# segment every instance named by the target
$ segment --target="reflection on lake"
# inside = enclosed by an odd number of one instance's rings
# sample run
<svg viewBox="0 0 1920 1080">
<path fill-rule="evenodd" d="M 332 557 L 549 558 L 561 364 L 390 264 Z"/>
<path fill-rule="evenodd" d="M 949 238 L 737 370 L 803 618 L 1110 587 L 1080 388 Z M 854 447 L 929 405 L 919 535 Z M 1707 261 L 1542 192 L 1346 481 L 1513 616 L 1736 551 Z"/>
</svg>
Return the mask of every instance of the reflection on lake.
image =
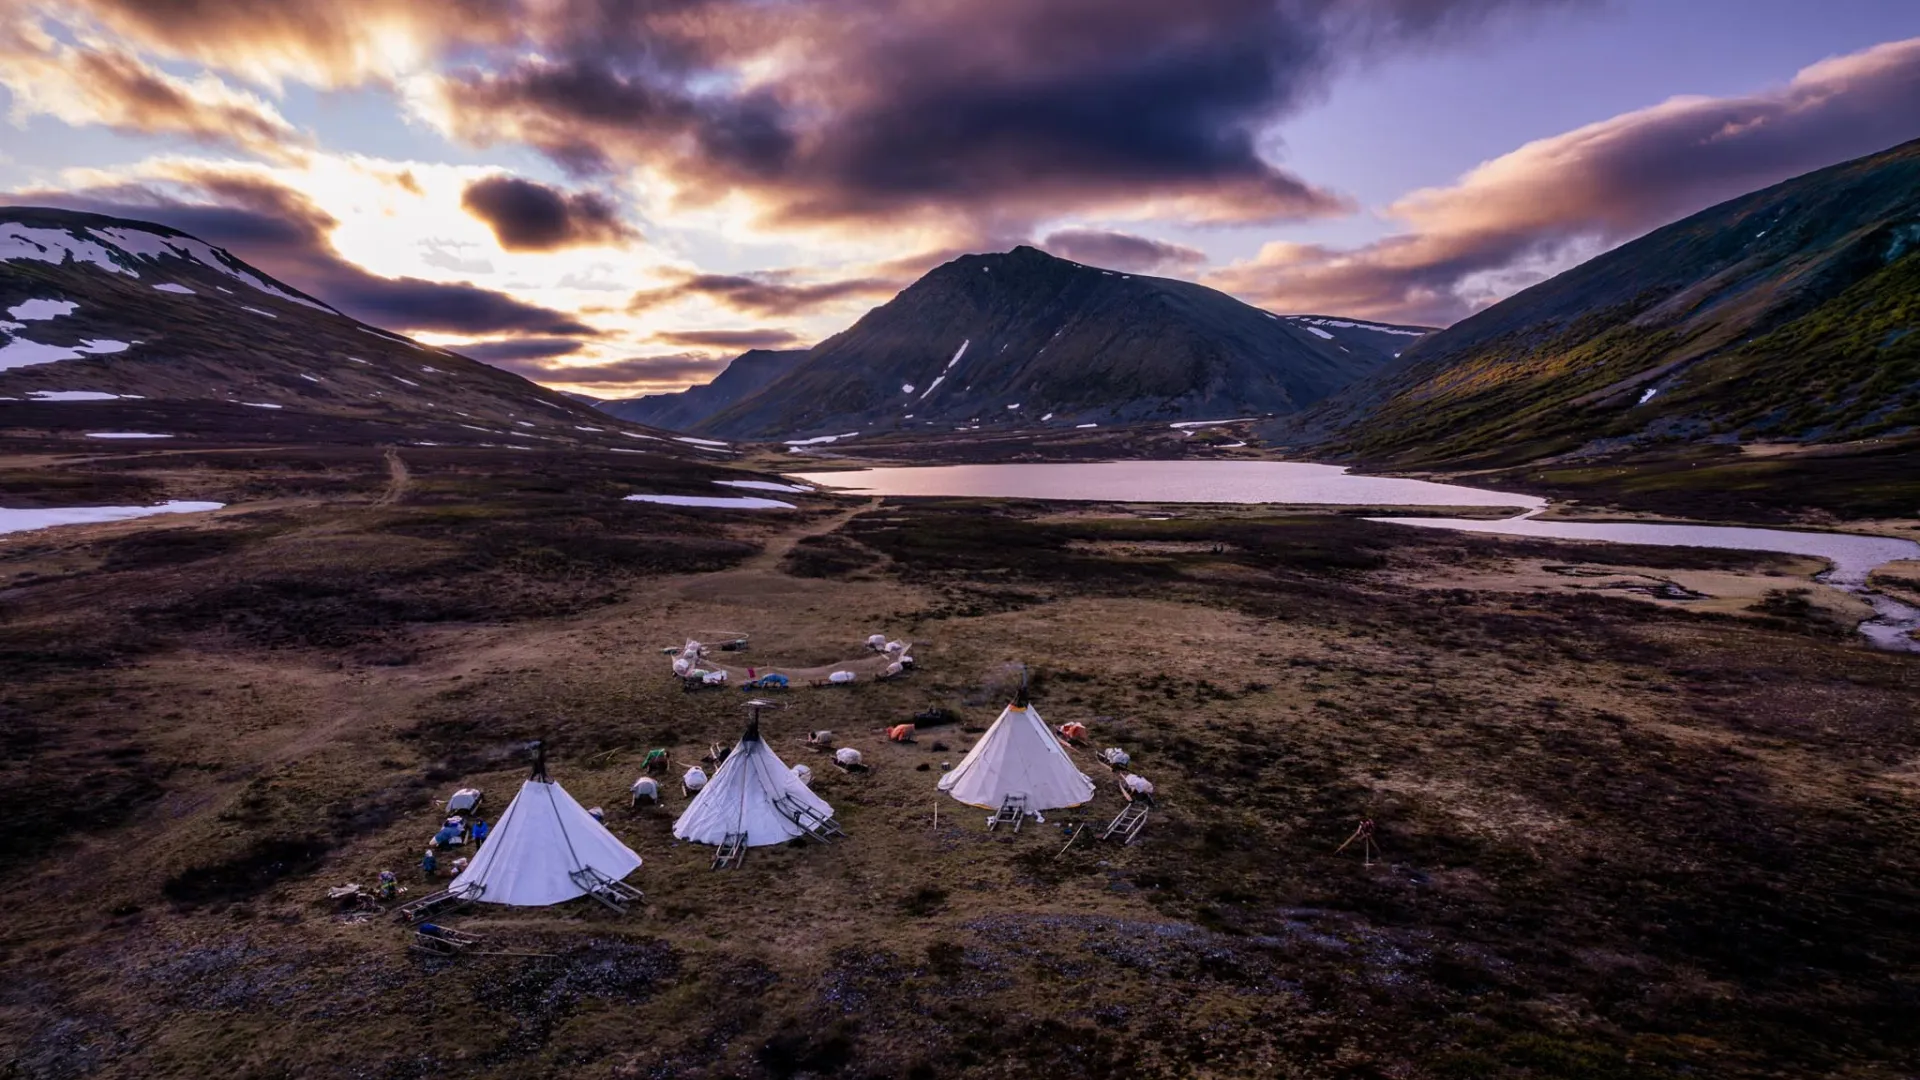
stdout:
<svg viewBox="0 0 1920 1080">
<path fill-rule="evenodd" d="M 1351 475 L 1344 467 L 1288 462 L 1252 461 L 1129 461 L 1125 462 L 953 465 L 800 473 L 794 475 L 815 485 L 860 493 L 895 496 L 996 497 L 1053 500 L 1172 503 L 1416 506 L 1484 506 L 1533 508 L 1545 505 L 1539 497 L 1403 478 Z"/>
</svg>

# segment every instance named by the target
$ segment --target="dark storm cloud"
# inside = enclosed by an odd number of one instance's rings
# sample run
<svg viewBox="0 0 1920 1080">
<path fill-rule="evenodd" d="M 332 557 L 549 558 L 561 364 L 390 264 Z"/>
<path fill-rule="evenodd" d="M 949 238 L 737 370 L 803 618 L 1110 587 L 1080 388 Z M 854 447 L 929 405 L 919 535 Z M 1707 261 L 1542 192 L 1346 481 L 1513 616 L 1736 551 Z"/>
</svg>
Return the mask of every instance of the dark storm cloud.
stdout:
<svg viewBox="0 0 1920 1080">
<path fill-rule="evenodd" d="M 1572 262 L 1719 202 L 1817 168 L 1878 151 L 1920 134 L 1920 38 L 1885 44 L 1805 68 L 1787 86 L 1757 94 L 1723 98 L 1679 98 L 1537 141 L 1478 167 L 1452 186 L 1413 192 L 1388 210 L 1413 229 L 1352 251 L 1285 243 L 1269 244 L 1256 259 L 1209 274 L 1208 282 L 1276 310 L 1325 311 L 1443 326 Z"/>
<path fill-rule="evenodd" d="M 330 233 L 338 222 L 301 194 L 255 175 L 202 169 L 183 176 L 178 184 L 206 201 L 188 201 L 168 192 L 134 184 L 73 192 L 24 193 L 7 198 L 13 202 L 55 206 L 165 224 L 228 250 L 240 259 L 362 321 L 396 330 L 433 331 L 478 335 L 503 333 L 590 336 L 598 332 L 569 315 L 520 301 L 505 294 L 466 283 L 452 284 L 375 275 L 343 259 L 331 244 Z"/>
<path fill-rule="evenodd" d="M 771 272 L 745 275 L 693 274 L 674 284 L 636 292 L 627 306 L 630 313 L 642 312 L 692 298 L 707 298 L 735 311 L 761 316 L 786 316 L 804 313 L 820 306 L 851 298 L 878 298 L 891 296 L 908 282 L 900 279 L 864 278 L 808 284 L 794 284 L 785 273 Z"/>
<path fill-rule="evenodd" d="M 551 337 L 529 337 L 467 344 L 455 347 L 456 352 L 503 368 L 514 362 L 545 360 L 577 353 L 585 343 L 574 339 Z"/>
<path fill-rule="evenodd" d="M 622 221 L 618 210 L 609 199 L 594 193 L 570 193 L 530 181 L 508 176 L 493 176 L 473 182 L 463 192 L 461 206 L 490 226 L 502 248 L 509 251 L 550 251 L 572 247 L 602 245 L 616 246 L 640 239 L 638 232 Z"/>
<path fill-rule="evenodd" d="M 792 332 L 780 329 L 764 328 L 765 329 L 730 330 L 660 331 L 651 339 L 666 344 L 699 347 L 714 347 L 734 349 L 777 348 L 794 346 L 799 340 Z"/>
<path fill-rule="evenodd" d="M 1078 0 L 848 5 L 821 2 L 773 6 L 713 3 L 621 6 L 621 32 L 648 27 L 647 48 L 594 47 L 511 59 L 450 73 L 439 81 L 442 120 L 456 136 L 477 143 L 524 141 L 582 176 L 632 165 L 651 166 L 681 184 L 681 198 L 695 202 L 733 190 L 751 196 L 767 218 L 785 222 L 850 221 L 906 212 L 973 220 L 1027 220 L 1079 206 L 1126 206 L 1151 215 L 1220 221 L 1282 220 L 1340 212 L 1349 204 L 1276 166 L 1265 129 L 1318 94 L 1341 65 L 1469 29 L 1519 0 Z M 748 83 L 732 77 L 750 59 L 776 54 L 781 61 Z"/>
<path fill-rule="evenodd" d="M 454 136 L 474 144 L 525 143 L 582 177 L 640 166 L 673 182 L 677 198 L 692 203 L 738 194 L 768 222 L 860 225 L 904 214 L 949 228 L 1017 227 L 1064 212 L 1106 208 L 1137 216 L 1230 222 L 1290 220 L 1342 212 L 1349 202 L 1283 169 L 1270 127 L 1322 94 L 1335 72 L 1471 31 L 1499 13 L 1589 0 L 851 0 L 458 0 L 428 5 L 399 0 L 66 0 L 96 23 L 143 47 L 269 83 L 290 79 L 340 87 L 410 78 L 408 100 Z M 1 11 L 29 0 L 0 0 Z"/>
<path fill-rule="evenodd" d="M 1167 272 L 1192 272 L 1207 262 L 1206 254 L 1193 248 L 1126 233 L 1087 229 L 1054 231 L 1041 242 L 1041 246 L 1052 253 L 1071 260 L 1106 268 L 1144 273 Z"/>
</svg>

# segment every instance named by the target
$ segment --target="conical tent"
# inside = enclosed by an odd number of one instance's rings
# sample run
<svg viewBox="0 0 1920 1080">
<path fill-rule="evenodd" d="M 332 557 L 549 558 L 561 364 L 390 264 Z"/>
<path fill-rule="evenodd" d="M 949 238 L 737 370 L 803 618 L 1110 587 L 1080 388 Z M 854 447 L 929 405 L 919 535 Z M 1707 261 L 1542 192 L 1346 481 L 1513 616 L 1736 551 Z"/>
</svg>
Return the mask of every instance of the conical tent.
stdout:
<svg viewBox="0 0 1920 1080">
<path fill-rule="evenodd" d="M 997 810 L 1009 794 L 1026 795 L 1028 809 L 1034 811 L 1078 806 L 1093 797 L 1094 783 L 1080 772 L 1031 704 L 1010 704 L 958 766 L 941 778 L 937 787 L 962 803 Z"/>
<path fill-rule="evenodd" d="M 754 721 L 712 777 L 674 823 L 673 835 L 678 839 L 720 846 L 730 834 L 745 833 L 747 847 L 767 846 L 805 835 L 807 831 L 792 816 L 800 808 L 822 821 L 833 816 L 832 808 L 798 779 L 762 739 Z"/>
<path fill-rule="evenodd" d="M 541 774 L 525 782 L 468 865 L 449 887 L 455 893 L 479 887 L 475 900 L 518 906 L 545 906 L 584 896 L 598 878 L 622 880 L 642 865 L 642 858 L 618 840 L 559 785 Z"/>
</svg>

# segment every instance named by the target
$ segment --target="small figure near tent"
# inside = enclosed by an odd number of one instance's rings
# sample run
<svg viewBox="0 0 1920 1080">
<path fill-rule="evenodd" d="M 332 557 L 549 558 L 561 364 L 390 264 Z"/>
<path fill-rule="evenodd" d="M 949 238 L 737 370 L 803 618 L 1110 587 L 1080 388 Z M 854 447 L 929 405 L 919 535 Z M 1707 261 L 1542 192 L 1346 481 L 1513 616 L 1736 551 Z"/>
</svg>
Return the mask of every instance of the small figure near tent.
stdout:
<svg viewBox="0 0 1920 1080">
<path fill-rule="evenodd" d="M 648 751 L 643 761 L 643 768 L 650 774 L 657 774 L 664 771 L 667 765 L 668 753 L 665 748 L 657 748 Z"/>
<path fill-rule="evenodd" d="M 1069 722 L 1059 726 L 1060 735 L 1069 742 L 1077 744 L 1087 738 L 1087 729 L 1083 724 L 1076 722 Z"/>
<path fill-rule="evenodd" d="M 396 898 L 398 893 L 397 876 L 390 870 L 380 870 L 376 892 L 378 899 L 382 902 L 390 902 Z"/>
<path fill-rule="evenodd" d="M 425 877 L 430 880 L 435 878 L 437 873 L 437 859 L 435 850 L 431 846 L 425 850 L 421 865 Z"/>
<path fill-rule="evenodd" d="M 890 741 L 901 743 L 910 743 L 914 741 L 915 725 L 910 723 L 904 723 L 890 727 L 887 734 Z"/>
<path fill-rule="evenodd" d="M 812 774 L 812 769 L 803 763 L 796 763 L 790 768 L 796 778 L 804 785 L 810 786 Z"/>
<path fill-rule="evenodd" d="M 632 806 L 638 808 L 644 804 L 648 806 L 657 805 L 659 801 L 659 792 L 657 780 L 650 776 L 642 776 L 635 781 L 631 787 Z"/>
<path fill-rule="evenodd" d="M 1125 751 L 1119 748 L 1107 748 L 1100 752 L 1099 757 L 1111 767 L 1118 768 L 1129 765 L 1131 761 L 1130 755 Z"/>
<path fill-rule="evenodd" d="M 691 766 L 683 776 L 683 793 L 690 795 L 697 793 L 708 783 L 708 777 L 705 771 L 698 766 Z"/>
<path fill-rule="evenodd" d="M 469 825 L 469 836 L 472 843 L 476 847 L 482 843 L 491 831 L 491 827 L 486 821 L 477 819 Z"/>
<path fill-rule="evenodd" d="M 466 870 L 470 860 L 464 856 L 453 861 L 450 867 L 451 873 L 457 877 Z"/>
</svg>

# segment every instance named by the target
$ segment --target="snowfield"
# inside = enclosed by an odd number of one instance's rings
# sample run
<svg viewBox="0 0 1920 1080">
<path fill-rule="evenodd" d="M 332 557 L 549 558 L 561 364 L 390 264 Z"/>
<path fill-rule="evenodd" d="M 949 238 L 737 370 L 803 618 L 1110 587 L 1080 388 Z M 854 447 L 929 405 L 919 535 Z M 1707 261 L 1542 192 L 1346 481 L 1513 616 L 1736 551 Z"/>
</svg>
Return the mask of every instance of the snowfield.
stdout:
<svg viewBox="0 0 1920 1080">
<path fill-rule="evenodd" d="M 795 509 L 794 504 L 772 499 L 745 496 L 733 497 L 659 495 L 650 494 L 633 494 L 625 497 L 625 501 L 633 501 L 685 507 L 736 509 Z"/>
<path fill-rule="evenodd" d="M 49 508 L 45 509 L 0 509 L 0 534 L 27 531 L 63 525 L 112 522 L 163 514 L 206 512 L 223 508 L 226 504 L 215 502 L 171 501 L 148 507 L 122 506 Z"/>
</svg>

